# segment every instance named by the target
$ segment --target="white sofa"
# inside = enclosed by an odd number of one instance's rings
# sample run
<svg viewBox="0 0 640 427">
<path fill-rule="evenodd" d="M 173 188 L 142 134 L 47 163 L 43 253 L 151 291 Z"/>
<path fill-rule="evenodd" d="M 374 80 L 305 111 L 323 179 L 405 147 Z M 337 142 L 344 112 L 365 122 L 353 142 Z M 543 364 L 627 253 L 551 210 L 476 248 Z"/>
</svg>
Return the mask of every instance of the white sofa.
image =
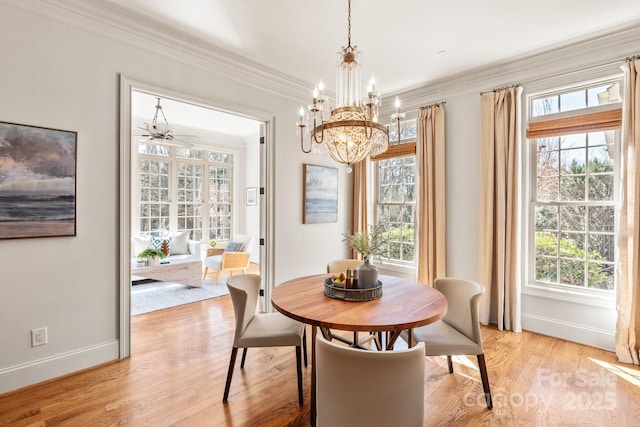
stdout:
<svg viewBox="0 0 640 427">
<path fill-rule="evenodd" d="M 131 253 L 132 259 L 132 266 L 135 266 L 138 259 L 138 254 L 150 247 L 160 247 L 163 240 L 167 240 L 169 244 L 170 248 L 169 256 L 163 260 L 169 261 L 180 259 L 201 259 L 201 252 L 202 242 L 189 239 L 189 231 L 180 231 L 175 233 L 170 233 L 162 237 L 152 238 L 149 236 L 134 236 L 132 239 Z"/>
</svg>

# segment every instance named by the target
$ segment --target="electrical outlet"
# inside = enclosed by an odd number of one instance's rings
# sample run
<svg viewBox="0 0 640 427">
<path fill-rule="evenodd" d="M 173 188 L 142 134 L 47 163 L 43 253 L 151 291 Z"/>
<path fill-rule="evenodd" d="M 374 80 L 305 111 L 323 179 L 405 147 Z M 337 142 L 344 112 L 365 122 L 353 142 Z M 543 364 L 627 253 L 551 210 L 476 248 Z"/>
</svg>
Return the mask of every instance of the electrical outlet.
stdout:
<svg viewBox="0 0 640 427">
<path fill-rule="evenodd" d="M 40 328 L 31 330 L 31 343 L 32 347 L 34 347 L 42 345 L 47 344 L 47 327 L 42 327 L 44 328 Z"/>
</svg>

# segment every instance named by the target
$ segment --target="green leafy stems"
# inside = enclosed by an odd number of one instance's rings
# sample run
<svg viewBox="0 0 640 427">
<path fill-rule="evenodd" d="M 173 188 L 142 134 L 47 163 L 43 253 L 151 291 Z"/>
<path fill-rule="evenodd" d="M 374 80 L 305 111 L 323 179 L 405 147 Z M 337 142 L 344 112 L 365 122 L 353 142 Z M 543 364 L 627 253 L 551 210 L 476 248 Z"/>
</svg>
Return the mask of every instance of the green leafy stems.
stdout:
<svg viewBox="0 0 640 427">
<path fill-rule="evenodd" d="M 345 238 L 342 242 L 349 242 L 350 247 L 362 255 L 366 261 L 371 255 L 379 255 L 385 248 L 387 244 L 387 238 L 384 232 L 384 226 L 380 224 L 370 226 L 370 232 L 358 232 L 352 235 L 342 234 Z"/>
<path fill-rule="evenodd" d="M 165 258 L 166 254 L 160 249 L 146 248 L 146 249 L 139 254 L 138 253 L 138 258 L 147 258 L 155 256 L 157 256 L 161 259 Z"/>
</svg>

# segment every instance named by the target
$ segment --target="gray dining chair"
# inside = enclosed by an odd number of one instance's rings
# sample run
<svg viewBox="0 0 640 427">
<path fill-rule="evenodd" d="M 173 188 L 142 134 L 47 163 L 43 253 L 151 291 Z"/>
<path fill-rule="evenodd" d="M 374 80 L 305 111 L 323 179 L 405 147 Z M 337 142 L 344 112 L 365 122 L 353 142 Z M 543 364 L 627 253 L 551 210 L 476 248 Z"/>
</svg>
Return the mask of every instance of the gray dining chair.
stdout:
<svg viewBox="0 0 640 427">
<path fill-rule="evenodd" d="M 425 356 L 447 356 L 449 373 L 453 373 L 452 355 L 476 355 L 486 401 L 487 408 L 492 409 L 492 401 L 484 354 L 479 318 L 479 307 L 480 299 L 485 290 L 483 286 L 473 281 L 457 278 L 436 278 L 434 282 L 434 288 L 443 293 L 447 300 L 448 309 L 446 314 L 440 321 L 413 329 L 414 341 L 425 343 Z M 405 338 L 408 336 L 404 332 L 401 336 Z"/>
<path fill-rule="evenodd" d="M 235 333 L 223 398 L 223 402 L 227 402 L 238 350 L 242 347 L 243 351 L 240 369 L 244 368 L 248 347 L 264 347 L 295 346 L 298 386 L 298 396 L 299 404 L 303 406 L 303 395 L 301 358 L 301 346 L 304 350 L 304 363 L 307 367 L 306 329 L 304 324 L 289 318 L 279 313 L 256 313 L 261 281 L 260 275 L 250 274 L 230 276 L 227 283 L 232 301 L 235 315 Z"/>
<path fill-rule="evenodd" d="M 350 426 L 387 427 L 422 427 L 424 423 L 425 361 L 423 342 L 407 350 L 389 351 L 371 351 L 354 348 L 326 340 L 320 335 L 316 335 L 316 371 L 317 427 L 345 427 Z"/>
</svg>

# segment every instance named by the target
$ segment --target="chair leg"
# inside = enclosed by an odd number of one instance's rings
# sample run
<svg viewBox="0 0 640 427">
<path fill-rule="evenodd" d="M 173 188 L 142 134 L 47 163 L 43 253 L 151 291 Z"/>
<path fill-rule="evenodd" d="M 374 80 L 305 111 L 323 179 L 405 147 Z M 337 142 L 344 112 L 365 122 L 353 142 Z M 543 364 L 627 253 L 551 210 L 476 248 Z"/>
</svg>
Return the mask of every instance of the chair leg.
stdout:
<svg viewBox="0 0 640 427">
<path fill-rule="evenodd" d="M 303 332 L 303 342 L 302 342 L 304 354 L 304 363 L 305 369 L 308 365 L 307 347 L 306 330 L 306 325 Z"/>
<path fill-rule="evenodd" d="M 377 334 L 374 332 L 372 332 L 372 333 L 374 337 L 374 342 L 378 351 L 381 351 L 383 347 L 383 337 L 382 332 L 378 332 Z"/>
<path fill-rule="evenodd" d="M 447 354 L 447 360 L 449 372 L 450 374 L 453 373 L 453 372 L 452 356 Z"/>
<path fill-rule="evenodd" d="M 227 402 L 228 397 L 234 368 L 238 349 L 237 347 L 233 347 L 230 359 L 229 368 L 227 376 L 225 388 L 223 398 L 223 402 Z"/>
<path fill-rule="evenodd" d="M 205 267 L 203 275 L 203 281 L 205 280 L 207 275 L 208 269 L 208 267 Z"/>
<path fill-rule="evenodd" d="M 480 372 L 487 406 L 488 409 L 492 409 L 492 401 L 489 382 L 487 372 L 485 361 L 484 354 L 478 354 L 477 357 Z"/>
<path fill-rule="evenodd" d="M 216 285 L 219 285 L 220 272 L 219 269 L 216 273 Z"/>
<path fill-rule="evenodd" d="M 298 391 L 299 405 L 302 406 L 303 404 L 303 397 L 302 374 L 302 366 L 301 347 L 296 345 L 296 355 L 297 373 Z"/>
<path fill-rule="evenodd" d="M 244 367 L 245 362 L 248 348 L 245 347 L 243 350 L 243 354 L 241 360 L 241 369 L 245 368 Z"/>
</svg>

